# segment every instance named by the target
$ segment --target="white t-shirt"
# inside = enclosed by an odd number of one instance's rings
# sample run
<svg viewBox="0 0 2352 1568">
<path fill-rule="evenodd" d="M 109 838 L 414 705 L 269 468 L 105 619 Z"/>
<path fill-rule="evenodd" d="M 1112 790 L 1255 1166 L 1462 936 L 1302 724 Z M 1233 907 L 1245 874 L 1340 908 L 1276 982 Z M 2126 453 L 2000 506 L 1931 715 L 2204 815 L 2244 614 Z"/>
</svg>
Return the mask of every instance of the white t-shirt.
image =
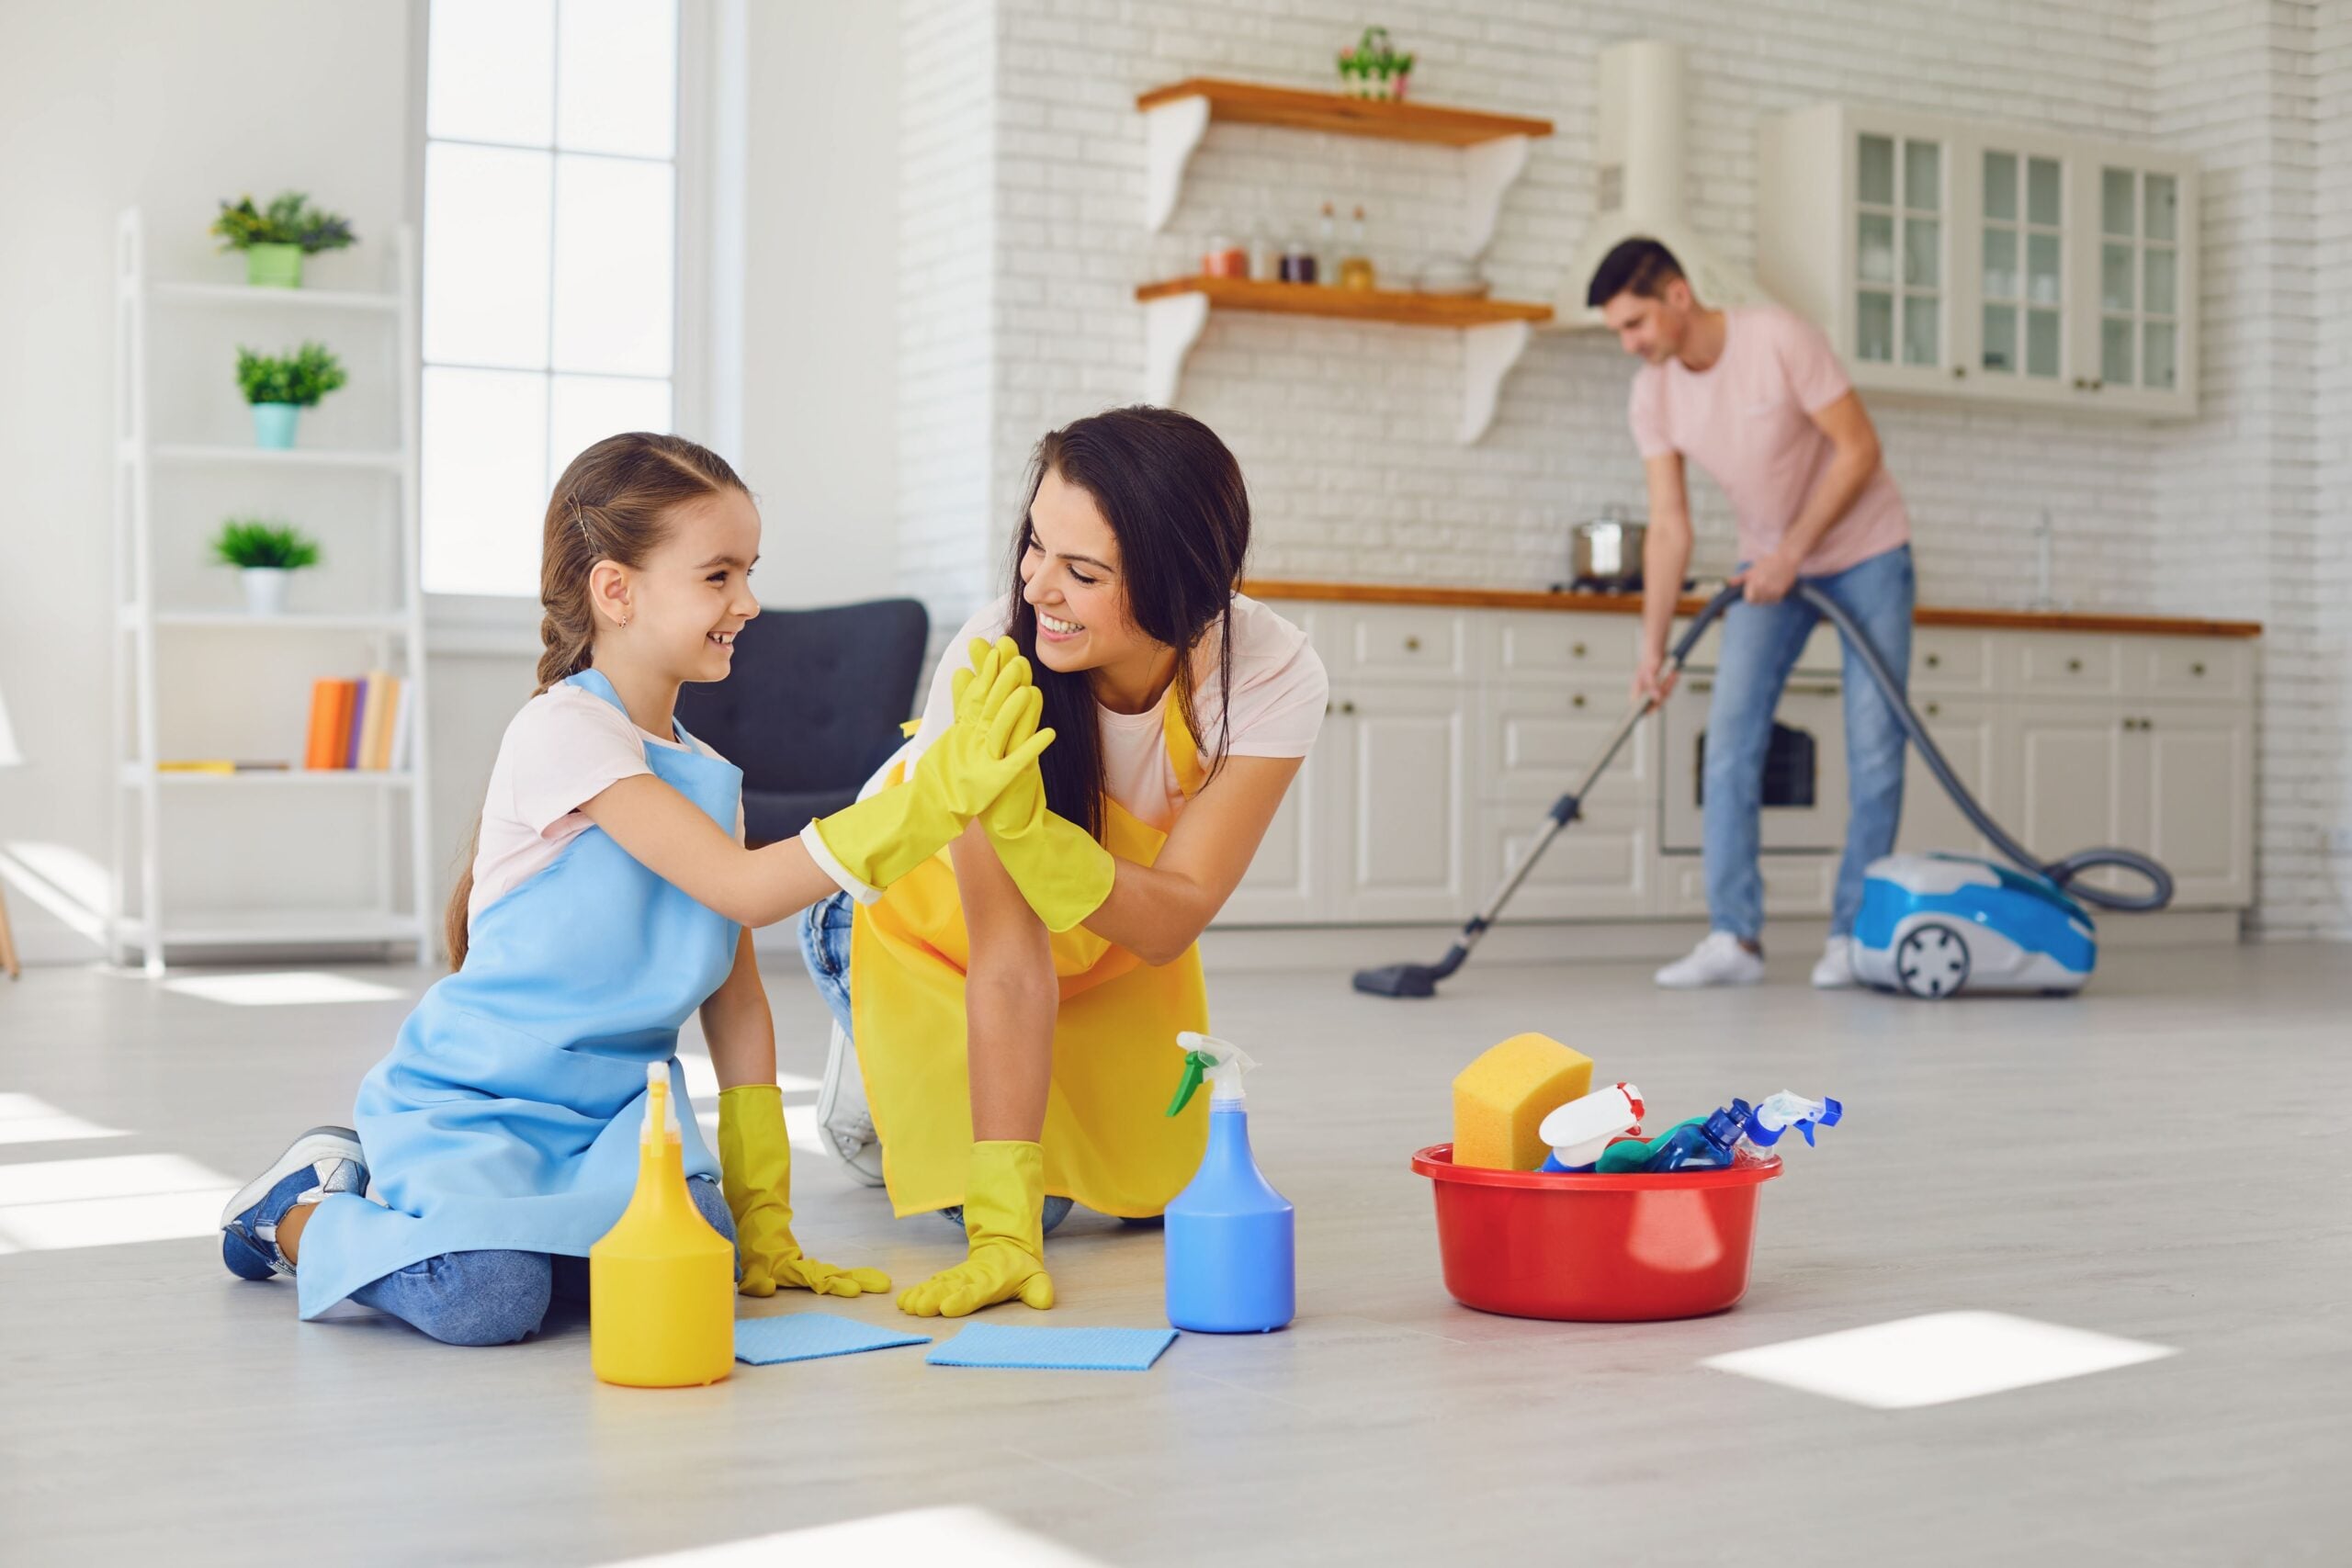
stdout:
<svg viewBox="0 0 2352 1568">
<path fill-rule="evenodd" d="M 1326 671 L 1305 633 L 1260 603 L 1237 593 L 1232 603 L 1231 735 L 1226 756 L 1304 759 L 1312 748 L 1325 714 L 1329 690 Z M 1181 815 L 1185 800 L 1165 742 L 1166 707 L 1173 699 L 1173 685 L 1148 713 L 1122 714 L 1099 705 L 1106 795 L 1142 822 L 1165 833 Z M 994 638 L 1009 629 L 1011 601 L 1001 598 L 968 621 L 954 637 L 933 677 L 919 730 L 865 785 L 861 798 L 883 786 L 892 767 L 902 761 L 910 769 L 922 751 L 954 722 L 953 673 L 970 667 L 968 646 L 973 637 Z M 1195 716 L 1201 728 L 1202 766 L 1210 767 L 1221 736 L 1227 697 L 1218 679 L 1218 637 L 1214 628 L 1194 654 Z M 879 895 L 838 866 L 811 831 L 803 835 L 815 859 L 854 897 L 867 902 Z"/>
<path fill-rule="evenodd" d="M 482 910 L 554 862 L 571 840 L 594 825 L 578 808 L 616 781 L 652 772 L 645 754 L 648 746 L 684 750 L 675 740 L 639 729 L 621 708 L 582 687 L 564 682 L 529 700 L 509 724 L 492 768 L 482 810 L 468 914 L 469 932 Z M 718 759 L 718 753 L 697 739 L 693 746 L 700 754 Z M 739 842 L 744 836 L 740 805 L 734 830 Z"/>
</svg>

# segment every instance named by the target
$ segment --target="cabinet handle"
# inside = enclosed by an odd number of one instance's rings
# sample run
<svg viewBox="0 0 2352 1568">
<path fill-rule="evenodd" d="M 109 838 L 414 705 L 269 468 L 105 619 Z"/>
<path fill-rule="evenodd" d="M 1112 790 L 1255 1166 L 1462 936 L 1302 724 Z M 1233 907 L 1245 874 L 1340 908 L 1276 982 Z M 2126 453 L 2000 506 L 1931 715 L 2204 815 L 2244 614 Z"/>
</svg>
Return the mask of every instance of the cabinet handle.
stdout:
<svg viewBox="0 0 2352 1568">
<path fill-rule="evenodd" d="M 1940 664 L 1939 655 L 1932 652 L 1926 655 L 1924 662 L 1928 668 L 1932 669 L 1939 668 Z"/>
<path fill-rule="evenodd" d="M 1956 365 L 1951 367 L 1951 375 L 1955 379 L 1963 378 L 1967 373 L 1966 366 Z"/>
<path fill-rule="evenodd" d="M 2089 389 L 2088 378 L 2079 376 L 2073 378 L 2073 387 L 2078 390 L 2086 390 Z"/>
<path fill-rule="evenodd" d="M 2206 673 L 2206 666 L 2201 660 L 2191 664 L 2191 672 L 2193 677 L 2203 677 Z"/>
<path fill-rule="evenodd" d="M 2090 390 L 2097 391 L 2103 389 L 2103 378 L 2094 378 L 2090 383 Z"/>
<path fill-rule="evenodd" d="M 1571 706 L 1577 708 L 1582 708 L 1587 705 L 1587 698 L 1585 694 L 1581 693 L 1572 694 Z"/>
<path fill-rule="evenodd" d="M 1580 641 L 1573 644 L 1571 649 L 1572 657 L 1581 659 L 1587 656 L 1587 645 Z"/>
<path fill-rule="evenodd" d="M 1352 715 L 1357 711 L 1356 705 L 1351 700 L 1344 700 L 1340 705 L 1340 712 L 1343 715 Z"/>
<path fill-rule="evenodd" d="M 2070 673 L 2079 673 L 2083 668 L 2080 658 L 2070 658 L 2067 661 L 2067 669 Z"/>
<path fill-rule="evenodd" d="M 1927 705 L 1927 715 L 1931 717 L 1939 716 L 1940 712 L 1939 703 L 1930 701 Z"/>
<path fill-rule="evenodd" d="M 1411 652 L 1419 651 L 1421 647 L 1421 640 L 1416 636 L 1408 636 L 1404 640 L 1404 647 L 1407 651 Z"/>
</svg>

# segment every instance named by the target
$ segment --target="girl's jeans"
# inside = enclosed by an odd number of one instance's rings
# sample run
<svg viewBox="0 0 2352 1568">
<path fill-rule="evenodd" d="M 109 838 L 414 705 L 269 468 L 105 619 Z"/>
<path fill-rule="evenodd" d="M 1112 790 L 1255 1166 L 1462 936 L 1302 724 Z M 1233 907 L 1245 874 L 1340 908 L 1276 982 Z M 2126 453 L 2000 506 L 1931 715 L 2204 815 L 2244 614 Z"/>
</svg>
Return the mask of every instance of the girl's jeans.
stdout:
<svg viewBox="0 0 2352 1568">
<path fill-rule="evenodd" d="M 454 1252 L 433 1257 L 379 1279 L 353 1292 L 351 1299 L 401 1319 L 437 1340 L 458 1346 L 486 1346 L 516 1342 L 540 1327 L 554 1300 L 583 1303 L 588 1298 L 588 1259 L 513 1250 L 486 1249 Z M 686 1187 L 699 1213 L 730 1243 L 736 1238 L 733 1221 L 716 1180 L 689 1177 Z"/>
</svg>

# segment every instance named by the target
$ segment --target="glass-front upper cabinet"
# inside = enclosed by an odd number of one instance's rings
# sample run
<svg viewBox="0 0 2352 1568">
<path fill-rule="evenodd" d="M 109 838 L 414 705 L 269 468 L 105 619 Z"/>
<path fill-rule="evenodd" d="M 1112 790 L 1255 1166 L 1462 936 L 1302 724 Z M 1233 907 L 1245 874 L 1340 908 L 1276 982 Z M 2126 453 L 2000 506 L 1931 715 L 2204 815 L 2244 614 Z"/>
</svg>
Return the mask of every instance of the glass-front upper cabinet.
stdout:
<svg viewBox="0 0 2352 1568">
<path fill-rule="evenodd" d="M 1766 121 L 1759 130 L 1758 280 L 1771 296 L 1824 327 L 1858 388 L 2158 417 L 2195 413 L 2195 171 L 2185 160 L 2036 131 L 1949 121 L 1890 111 L 1826 104 Z"/>
<path fill-rule="evenodd" d="M 2009 147 L 1986 147 L 1980 155 L 1977 367 L 1984 376 L 2016 378 L 2057 388 L 2064 373 L 2065 219 L 2064 164 L 2059 157 L 2020 152 Z"/>
<path fill-rule="evenodd" d="M 1906 116 L 1830 105 L 1764 123 L 1760 149 L 1765 185 L 1758 205 L 1758 274 L 1765 290 L 1825 328 L 1858 387 L 1941 391 L 1958 363 L 1955 327 L 1957 152 L 1945 128 Z"/>
<path fill-rule="evenodd" d="M 1944 364 L 1942 323 L 1946 299 L 1943 272 L 1945 147 L 1939 140 L 1864 132 L 1857 134 L 1854 217 L 1854 357 L 1863 362 L 1937 368 Z"/>
<path fill-rule="evenodd" d="M 2190 312 L 2183 200 L 2184 176 L 2180 172 L 2103 160 L 2098 164 L 2098 347 L 2088 372 L 2091 390 L 2111 400 L 2148 402 L 2177 398 L 2183 390 L 2185 342 Z"/>
</svg>

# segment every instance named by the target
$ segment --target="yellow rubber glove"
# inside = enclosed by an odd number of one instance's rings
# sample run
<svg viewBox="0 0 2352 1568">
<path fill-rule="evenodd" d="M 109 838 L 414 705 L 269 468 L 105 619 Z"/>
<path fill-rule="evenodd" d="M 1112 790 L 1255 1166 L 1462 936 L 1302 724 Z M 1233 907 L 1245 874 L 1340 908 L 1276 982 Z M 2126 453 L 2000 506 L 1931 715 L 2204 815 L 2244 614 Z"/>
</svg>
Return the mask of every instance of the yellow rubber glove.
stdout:
<svg viewBox="0 0 2352 1568">
<path fill-rule="evenodd" d="M 956 720 L 922 755 L 909 779 L 814 823 L 814 830 L 842 868 L 868 886 L 882 888 L 934 856 L 1023 773 L 1035 774 L 1035 760 L 1053 742 L 1054 731 L 1036 728 L 1044 700 L 1032 682 L 1030 666 L 1010 637 L 990 644 L 976 638 L 970 647 L 975 666 L 954 675 Z"/>
<path fill-rule="evenodd" d="M 1043 1261 L 1043 1158 L 1041 1146 L 1035 1142 L 992 1141 L 974 1144 L 964 1208 L 968 1250 L 967 1260 L 899 1294 L 899 1310 L 913 1315 L 959 1317 L 1016 1296 L 1029 1307 L 1044 1311 L 1054 1304 L 1054 1289 Z"/>
<path fill-rule="evenodd" d="M 778 1086 L 753 1084 L 726 1089 L 719 1095 L 718 1139 L 724 1196 L 737 1226 L 737 1247 L 741 1268 L 739 1293 L 765 1298 L 780 1287 L 807 1289 L 821 1295 L 847 1297 L 888 1291 L 891 1282 L 881 1271 L 868 1268 L 842 1269 L 805 1257 L 791 1230 L 790 1152 Z"/>
<path fill-rule="evenodd" d="M 1115 878 L 1115 857 L 1083 829 L 1048 810 L 1041 773 L 1033 765 L 1009 784 L 980 818 L 1000 860 L 1030 906 L 1052 932 L 1064 932 L 1084 921 L 1110 896 Z"/>
</svg>

